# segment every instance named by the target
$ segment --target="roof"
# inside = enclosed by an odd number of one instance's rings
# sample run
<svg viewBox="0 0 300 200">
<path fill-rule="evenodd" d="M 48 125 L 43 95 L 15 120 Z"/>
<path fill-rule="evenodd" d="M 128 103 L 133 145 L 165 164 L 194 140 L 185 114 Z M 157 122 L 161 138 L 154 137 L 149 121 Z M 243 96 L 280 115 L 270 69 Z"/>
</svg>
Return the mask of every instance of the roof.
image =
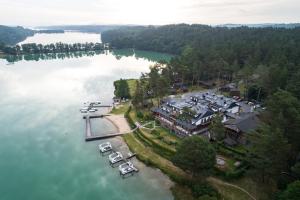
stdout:
<svg viewBox="0 0 300 200">
<path fill-rule="evenodd" d="M 224 123 L 225 127 L 234 131 L 238 132 L 242 132 L 247 133 L 251 131 L 256 129 L 259 125 L 260 124 L 260 120 L 259 119 L 255 113 L 251 113 L 241 118 L 235 119 L 231 119 Z"/>
</svg>

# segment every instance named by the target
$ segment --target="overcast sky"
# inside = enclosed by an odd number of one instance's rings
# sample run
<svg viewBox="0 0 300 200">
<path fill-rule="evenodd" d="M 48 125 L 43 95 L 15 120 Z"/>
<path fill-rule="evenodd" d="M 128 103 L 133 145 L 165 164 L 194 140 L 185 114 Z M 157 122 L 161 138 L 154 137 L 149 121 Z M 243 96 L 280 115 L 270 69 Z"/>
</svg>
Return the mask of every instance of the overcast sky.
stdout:
<svg viewBox="0 0 300 200">
<path fill-rule="evenodd" d="M 153 24 L 157 25 L 175 23 L 199 23 L 206 24 L 245 23 L 283 23 L 300 22 L 300 0 L 0 0 L 0 24 L 11 25 L 35 26 L 42 25 L 88 24 Z"/>
</svg>

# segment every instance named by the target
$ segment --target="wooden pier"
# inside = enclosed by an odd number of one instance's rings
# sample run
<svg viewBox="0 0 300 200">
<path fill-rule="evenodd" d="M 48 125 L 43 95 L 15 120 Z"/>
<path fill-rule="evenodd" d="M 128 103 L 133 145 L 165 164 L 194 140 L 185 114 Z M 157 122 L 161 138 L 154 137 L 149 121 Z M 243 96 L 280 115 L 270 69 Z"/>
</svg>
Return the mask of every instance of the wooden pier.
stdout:
<svg viewBox="0 0 300 200">
<path fill-rule="evenodd" d="M 91 141 L 100 140 L 114 137 L 119 136 L 124 134 L 122 133 L 109 134 L 103 135 L 96 135 L 92 133 L 91 126 L 91 119 L 94 118 L 102 118 L 106 116 L 104 115 L 87 115 L 83 117 L 85 119 L 86 123 L 85 140 L 86 142 Z"/>
</svg>

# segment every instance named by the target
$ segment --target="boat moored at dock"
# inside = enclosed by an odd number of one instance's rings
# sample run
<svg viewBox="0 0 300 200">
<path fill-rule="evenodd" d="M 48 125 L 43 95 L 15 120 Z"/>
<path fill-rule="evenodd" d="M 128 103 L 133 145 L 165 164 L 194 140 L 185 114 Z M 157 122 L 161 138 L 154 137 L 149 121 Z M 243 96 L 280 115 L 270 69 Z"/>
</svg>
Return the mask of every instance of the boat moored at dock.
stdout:
<svg viewBox="0 0 300 200">
<path fill-rule="evenodd" d="M 124 179 L 125 175 L 129 174 L 133 175 L 136 172 L 138 172 L 138 169 L 129 161 L 125 163 L 124 163 L 119 166 L 119 170 L 120 174 Z"/>
<path fill-rule="evenodd" d="M 105 153 L 109 151 L 112 151 L 112 146 L 110 142 L 104 142 L 106 143 L 99 144 L 99 150 L 101 153 Z"/>
<path fill-rule="evenodd" d="M 109 155 L 109 161 L 111 165 L 113 165 L 124 160 L 123 157 L 123 156 L 120 152 L 116 152 Z"/>
</svg>

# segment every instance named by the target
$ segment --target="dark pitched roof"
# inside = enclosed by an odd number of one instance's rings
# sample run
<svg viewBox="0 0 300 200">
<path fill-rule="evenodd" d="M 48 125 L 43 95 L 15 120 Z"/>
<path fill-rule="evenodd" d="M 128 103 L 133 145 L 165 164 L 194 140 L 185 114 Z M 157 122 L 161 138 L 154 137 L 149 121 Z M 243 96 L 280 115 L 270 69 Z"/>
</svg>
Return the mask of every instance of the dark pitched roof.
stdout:
<svg viewBox="0 0 300 200">
<path fill-rule="evenodd" d="M 235 131 L 238 132 L 242 132 L 247 133 L 251 131 L 256 129 L 259 125 L 260 124 L 260 120 L 259 119 L 255 113 L 252 113 L 248 115 L 241 118 L 228 120 L 229 121 L 225 122 L 225 127 Z"/>
</svg>

